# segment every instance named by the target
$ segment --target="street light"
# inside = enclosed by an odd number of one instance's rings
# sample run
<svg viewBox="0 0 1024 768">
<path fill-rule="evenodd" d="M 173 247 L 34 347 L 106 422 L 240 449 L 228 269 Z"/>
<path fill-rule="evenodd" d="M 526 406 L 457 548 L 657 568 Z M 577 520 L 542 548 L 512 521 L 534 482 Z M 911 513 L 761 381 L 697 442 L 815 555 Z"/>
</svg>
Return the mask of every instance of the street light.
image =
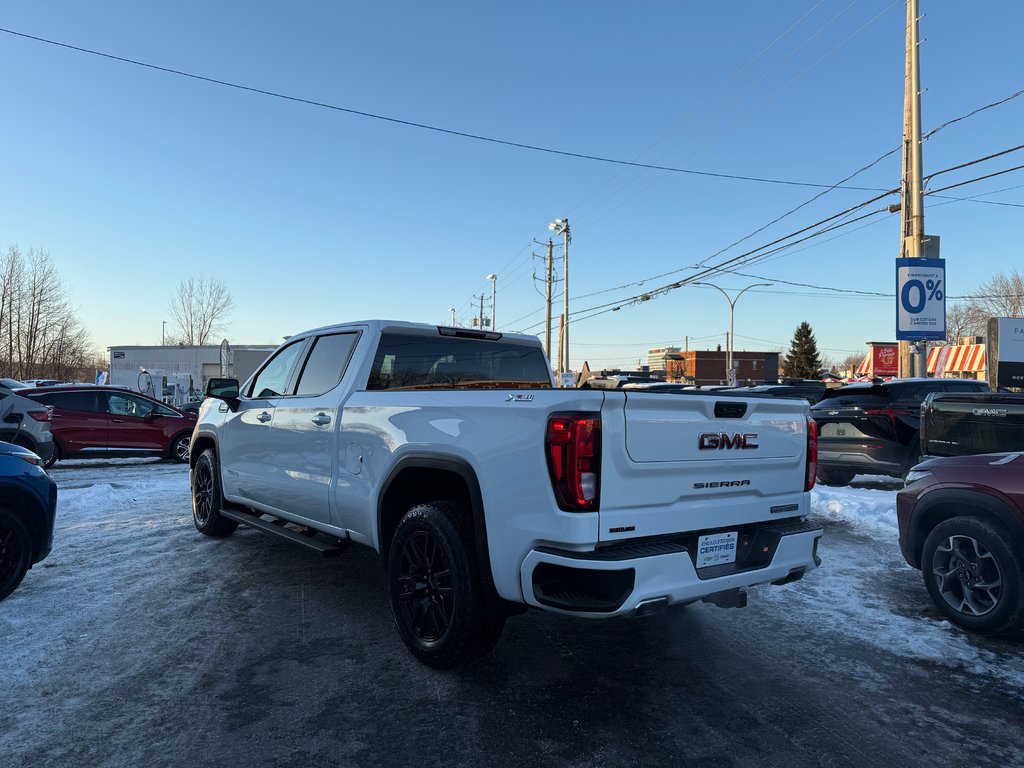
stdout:
<svg viewBox="0 0 1024 768">
<path fill-rule="evenodd" d="M 700 282 L 696 282 L 692 285 L 702 285 L 714 288 L 723 294 L 729 303 L 730 307 L 730 327 L 728 344 L 727 349 L 727 372 L 733 369 L 734 319 L 734 311 L 735 305 L 739 298 L 749 289 L 760 286 L 768 287 L 772 285 L 767 283 L 757 283 L 746 287 L 737 293 L 735 297 L 730 299 L 728 293 L 716 285 L 710 283 Z"/>
<path fill-rule="evenodd" d="M 495 307 L 496 301 L 496 287 L 497 275 L 492 273 L 487 275 L 488 280 L 492 281 L 492 298 L 491 321 L 491 329 L 492 331 L 496 330 L 496 319 L 495 321 L 496 313 Z"/>
<path fill-rule="evenodd" d="M 162 321 L 161 347 L 165 345 L 165 328 L 167 323 L 166 321 Z"/>
<path fill-rule="evenodd" d="M 564 321 L 562 335 L 562 346 L 564 360 L 560 360 L 560 371 L 562 372 L 570 370 L 569 359 L 569 302 L 568 261 L 569 245 L 571 238 L 568 218 L 559 218 L 548 224 L 548 229 L 554 231 L 556 235 L 560 234 L 564 235 L 563 260 L 563 311 Z"/>
</svg>

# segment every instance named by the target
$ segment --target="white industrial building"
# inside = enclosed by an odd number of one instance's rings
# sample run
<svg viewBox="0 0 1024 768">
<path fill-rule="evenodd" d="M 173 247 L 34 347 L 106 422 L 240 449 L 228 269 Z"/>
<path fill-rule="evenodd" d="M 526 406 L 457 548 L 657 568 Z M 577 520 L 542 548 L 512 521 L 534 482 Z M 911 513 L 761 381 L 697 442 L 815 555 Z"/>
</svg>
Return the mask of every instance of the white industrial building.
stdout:
<svg viewBox="0 0 1024 768">
<path fill-rule="evenodd" d="M 223 345 L 201 346 L 113 346 L 108 348 L 110 363 L 110 384 L 149 394 L 177 405 L 203 397 L 206 382 L 211 378 L 226 376 L 244 381 L 257 369 L 276 347 L 267 345 L 228 345 L 225 341 Z"/>
</svg>

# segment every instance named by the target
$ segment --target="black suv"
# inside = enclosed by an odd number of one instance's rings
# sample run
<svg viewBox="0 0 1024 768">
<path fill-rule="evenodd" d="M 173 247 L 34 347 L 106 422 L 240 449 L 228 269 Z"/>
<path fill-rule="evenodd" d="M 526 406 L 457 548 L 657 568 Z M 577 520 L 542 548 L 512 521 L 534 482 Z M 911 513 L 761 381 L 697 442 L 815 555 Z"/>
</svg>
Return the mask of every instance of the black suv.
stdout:
<svg viewBox="0 0 1024 768">
<path fill-rule="evenodd" d="M 853 384 L 826 391 L 824 397 L 809 411 L 818 428 L 818 480 L 825 485 L 846 485 L 858 474 L 876 474 L 902 478 L 920 459 L 919 430 L 921 405 L 928 395 L 934 393 L 962 393 L 987 391 L 987 384 L 981 381 L 949 379 L 900 379 L 882 383 Z"/>
</svg>

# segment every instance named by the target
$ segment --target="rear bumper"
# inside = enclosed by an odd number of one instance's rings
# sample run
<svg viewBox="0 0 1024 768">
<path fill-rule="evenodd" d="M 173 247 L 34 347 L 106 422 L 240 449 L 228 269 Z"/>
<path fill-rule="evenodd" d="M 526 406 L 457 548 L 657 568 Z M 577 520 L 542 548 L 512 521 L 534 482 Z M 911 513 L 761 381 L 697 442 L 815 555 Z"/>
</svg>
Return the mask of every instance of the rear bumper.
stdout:
<svg viewBox="0 0 1024 768">
<path fill-rule="evenodd" d="M 697 571 L 694 558 L 696 534 L 635 543 L 627 543 L 591 552 L 575 552 L 544 547 L 531 550 L 521 566 L 520 577 L 524 598 L 529 605 L 549 611 L 594 618 L 604 618 L 632 614 L 645 604 L 669 605 L 692 602 L 714 594 L 765 583 L 793 581 L 820 564 L 816 549 L 823 532 L 820 526 L 798 521 L 747 528 L 752 538 L 747 554 L 739 556 L 736 563 Z"/>
<path fill-rule="evenodd" d="M 877 474 L 890 475 L 902 477 L 904 473 L 904 464 L 905 458 L 894 456 L 892 451 L 888 449 L 880 449 L 873 452 L 848 448 L 822 448 L 819 443 L 818 462 L 819 467 L 848 469 L 865 474 Z"/>
</svg>

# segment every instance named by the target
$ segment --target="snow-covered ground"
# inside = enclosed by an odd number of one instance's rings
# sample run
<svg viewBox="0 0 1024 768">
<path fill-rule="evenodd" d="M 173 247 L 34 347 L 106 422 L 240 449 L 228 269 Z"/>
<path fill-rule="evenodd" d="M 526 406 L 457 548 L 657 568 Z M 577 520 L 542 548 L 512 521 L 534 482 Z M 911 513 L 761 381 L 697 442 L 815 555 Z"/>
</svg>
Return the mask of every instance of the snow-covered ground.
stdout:
<svg viewBox="0 0 1024 768">
<path fill-rule="evenodd" d="M 837 637 L 855 638 L 885 651 L 948 667 L 951 672 L 997 679 L 1024 698 L 1024 645 L 1006 640 L 992 640 L 973 636 L 944 620 L 931 603 L 920 573 L 907 565 L 899 550 L 895 498 L 903 483 L 889 478 L 859 475 L 848 488 L 817 486 L 812 492 L 812 515 L 825 523 L 827 533 L 820 551 L 825 562 L 819 572 L 783 589 L 764 589 L 758 598 L 783 603 L 803 620 Z"/>
<path fill-rule="evenodd" d="M 748 609 L 730 612 L 700 604 L 645 620 L 595 623 L 533 613 L 510 622 L 496 654 L 462 673 L 437 673 L 414 662 L 397 640 L 388 612 L 379 557 L 358 546 L 339 559 L 325 562 L 254 531 L 241 530 L 228 541 L 206 539 L 192 529 L 187 467 L 149 459 L 112 462 L 60 462 L 51 472 L 60 489 L 54 551 L 0 607 L 0 764 L 87 766 L 172 765 L 380 765 L 379 745 L 387 741 L 397 764 L 447 765 L 453 752 L 466 755 L 463 764 L 487 764 L 503 754 L 510 765 L 615 765 L 635 762 L 636 750 L 656 750 L 668 765 L 691 753 L 728 764 L 796 765 L 943 764 L 970 753 L 974 765 L 1024 766 L 1015 730 L 1024 710 L 1024 645 L 973 637 L 944 622 L 928 598 L 919 573 L 906 566 L 898 550 L 894 499 L 899 485 L 888 478 L 858 477 L 851 488 L 815 488 L 811 513 L 826 525 L 821 568 L 791 585 L 753 589 Z M 441 734 L 427 745 L 419 734 Z"/>
<path fill-rule="evenodd" d="M 1024 691 L 1024 657 L 1019 646 L 972 636 L 943 620 L 930 603 L 919 573 L 910 568 L 899 553 L 895 498 L 901 484 L 890 478 L 858 475 L 850 488 L 817 486 L 812 493 L 812 514 L 824 521 L 828 532 L 821 548 L 824 564 L 818 572 L 790 586 L 758 589 L 758 601 L 773 602 L 799 620 L 838 637 L 853 637 L 887 651 L 949 667 L 951 672 L 967 672 L 1001 681 L 1009 687 Z M 57 544 L 47 566 L 56 567 L 73 551 L 98 551 L 108 544 L 111 529 L 138 526 L 191 527 L 187 468 L 158 461 L 129 459 L 116 462 L 62 462 L 52 474 L 60 486 Z"/>
</svg>

